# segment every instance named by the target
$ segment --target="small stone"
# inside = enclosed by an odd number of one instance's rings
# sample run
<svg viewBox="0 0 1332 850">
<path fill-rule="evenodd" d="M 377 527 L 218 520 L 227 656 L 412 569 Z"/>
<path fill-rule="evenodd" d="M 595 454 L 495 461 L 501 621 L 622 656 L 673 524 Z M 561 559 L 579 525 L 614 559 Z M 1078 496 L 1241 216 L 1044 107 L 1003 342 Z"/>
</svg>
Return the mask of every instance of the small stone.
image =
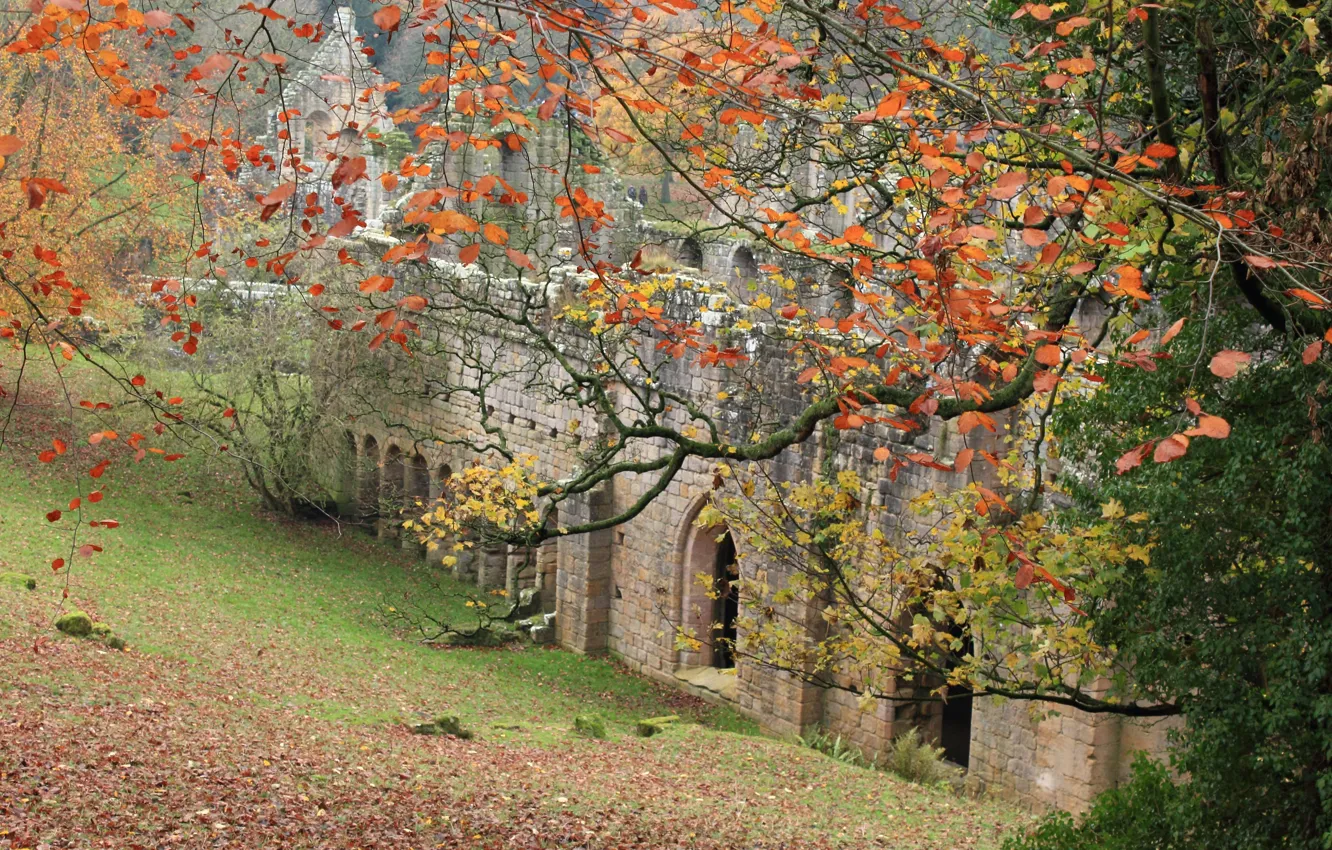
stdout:
<svg viewBox="0 0 1332 850">
<path fill-rule="evenodd" d="M 109 624 L 102 622 L 94 622 L 91 627 L 91 635 L 100 638 L 106 638 L 112 635 L 113 631 Z"/>
<path fill-rule="evenodd" d="M 11 585 L 15 587 L 24 588 L 28 590 L 35 590 L 37 586 L 36 579 L 30 575 L 17 572 L 2 572 L 0 575 L 0 585 Z"/>
<path fill-rule="evenodd" d="M 104 644 L 109 648 L 115 650 L 122 651 L 126 649 L 127 645 L 126 641 L 121 637 L 113 635 L 108 635 L 104 640 Z"/>
<path fill-rule="evenodd" d="M 681 718 L 677 715 L 669 715 L 643 719 L 638 721 L 636 725 L 636 734 L 641 737 L 652 737 L 664 731 L 668 725 L 678 722 Z"/>
<path fill-rule="evenodd" d="M 602 739 L 606 738 L 606 730 L 604 722 L 599 716 L 588 714 L 581 714 L 574 717 L 574 729 L 578 734 L 588 737 Z"/>
<path fill-rule="evenodd" d="M 440 715 L 435 718 L 433 724 L 437 729 L 437 734 L 445 734 L 454 736 L 463 739 L 472 739 L 473 733 L 463 727 L 460 717 L 456 715 Z"/>
<path fill-rule="evenodd" d="M 92 633 L 93 621 L 85 612 L 76 609 L 61 616 L 55 622 L 55 627 L 60 631 L 66 634 L 77 637 L 87 637 Z"/>
<path fill-rule="evenodd" d="M 417 724 L 411 724 L 409 727 L 414 734 L 427 735 L 434 735 L 439 734 L 439 730 L 435 723 L 419 723 Z"/>
<path fill-rule="evenodd" d="M 533 627 L 529 632 L 532 642 L 539 645 L 548 645 L 555 643 L 555 631 L 554 627 L 542 625 Z"/>
</svg>

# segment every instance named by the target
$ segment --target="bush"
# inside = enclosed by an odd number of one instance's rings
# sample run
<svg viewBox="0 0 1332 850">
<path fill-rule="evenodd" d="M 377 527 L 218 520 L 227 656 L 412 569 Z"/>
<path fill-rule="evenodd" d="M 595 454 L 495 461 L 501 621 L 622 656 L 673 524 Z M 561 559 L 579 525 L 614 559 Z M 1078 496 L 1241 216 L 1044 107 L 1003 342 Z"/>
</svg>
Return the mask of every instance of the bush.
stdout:
<svg viewBox="0 0 1332 850">
<path fill-rule="evenodd" d="M 944 748 L 935 748 L 923 740 L 918 730 L 913 730 L 896 738 L 884 759 L 882 767 L 913 783 L 931 785 L 954 781 L 960 775 L 960 771 L 943 760 Z"/>
<path fill-rule="evenodd" d="M 1004 844 L 1004 850 L 1196 850 L 1201 850 L 1212 843 L 1203 839 L 1197 829 L 1199 808 L 1187 786 L 1175 783 L 1164 766 L 1139 754 L 1130 780 L 1120 787 L 1098 795 L 1086 816 L 1078 824 L 1066 811 L 1049 815 L 1030 834 L 1010 839 Z"/>
<path fill-rule="evenodd" d="M 865 767 L 874 767 L 873 763 L 865 759 L 862 752 L 857 748 L 844 741 L 841 735 L 834 736 L 824 730 L 814 730 L 801 736 L 799 741 L 803 746 L 816 750 L 833 759 L 845 763 Z"/>
</svg>

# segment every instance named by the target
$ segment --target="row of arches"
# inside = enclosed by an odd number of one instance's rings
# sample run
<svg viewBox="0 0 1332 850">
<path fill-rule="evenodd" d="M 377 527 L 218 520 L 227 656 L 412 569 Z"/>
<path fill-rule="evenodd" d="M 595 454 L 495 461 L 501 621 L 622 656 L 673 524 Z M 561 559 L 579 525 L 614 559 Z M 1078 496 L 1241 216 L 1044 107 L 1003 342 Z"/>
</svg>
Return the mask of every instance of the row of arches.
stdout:
<svg viewBox="0 0 1332 850">
<path fill-rule="evenodd" d="M 447 463 L 438 464 L 433 471 L 425 458 L 418 450 L 408 454 L 395 443 L 389 443 L 382 451 L 379 441 L 372 435 L 366 435 L 358 445 L 355 436 L 349 432 L 345 436 L 348 457 L 344 467 L 344 513 L 368 525 L 381 524 L 381 520 L 399 520 L 419 502 L 423 504 L 436 497 L 453 472 Z"/>
<path fill-rule="evenodd" d="M 345 432 L 339 506 L 342 515 L 381 539 L 399 540 L 404 549 L 415 550 L 438 563 L 448 553 L 458 557 L 453 569 L 454 578 L 488 590 L 502 588 L 516 593 L 532 587 L 541 591 L 540 607 L 548 612 L 554 610 L 555 574 L 559 565 L 555 540 L 549 540 L 534 548 L 496 544 L 451 554 L 441 547 L 431 551 L 414 534 L 403 529 L 403 522 L 424 512 L 446 490 L 453 475 L 452 465 L 440 459 L 432 460 L 414 446 L 405 447 L 392 437 L 384 439 L 372 434 L 357 435 Z"/>
</svg>

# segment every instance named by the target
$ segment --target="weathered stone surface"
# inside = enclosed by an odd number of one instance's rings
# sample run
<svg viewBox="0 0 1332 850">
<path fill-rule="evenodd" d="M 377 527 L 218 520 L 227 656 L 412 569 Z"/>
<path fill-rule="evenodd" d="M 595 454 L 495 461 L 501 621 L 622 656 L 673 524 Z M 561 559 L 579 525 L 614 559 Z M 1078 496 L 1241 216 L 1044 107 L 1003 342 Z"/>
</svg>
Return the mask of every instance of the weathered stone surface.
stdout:
<svg viewBox="0 0 1332 850">
<path fill-rule="evenodd" d="M 100 638 L 105 638 L 111 636 L 113 632 L 112 628 L 106 622 L 94 622 L 91 627 L 91 635 Z"/>
<path fill-rule="evenodd" d="M 66 634 L 77 637 L 87 637 L 92 633 L 93 623 L 89 615 L 82 611 L 76 610 L 62 615 L 55 621 L 55 627 L 60 631 Z"/>
<path fill-rule="evenodd" d="M 491 546 L 461 552 L 454 577 L 489 588 L 518 586 L 518 607 L 526 590 L 539 612 L 554 607 L 559 617 L 542 623 L 515 611 L 523 636 L 537 643 L 555 638 L 565 648 L 582 653 L 609 653 L 635 672 L 741 710 L 772 733 L 787 736 L 822 727 L 872 758 L 885 752 L 894 739 L 912 728 L 936 742 L 943 727 L 942 705 L 885 699 L 864 709 L 853 693 L 809 684 L 800 677 L 741 661 L 734 670 L 717 669 L 707 644 L 713 602 L 699 590 L 698 574 L 714 570 L 720 528 L 699 529 L 694 525 L 714 488 L 712 461 L 692 458 L 638 516 L 624 525 L 585 535 L 553 538 L 534 548 Z M 977 700 L 972 717 L 969 784 L 1037 808 L 1060 804 L 1080 808 L 1095 792 L 1121 781 L 1136 749 L 1153 749 L 1165 738 L 1160 727 L 1137 729 L 1069 710 L 1058 724 L 1033 718 L 1024 705 Z M 910 434 L 877 424 L 838 434 L 834 445 L 820 432 L 771 461 L 769 472 L 776 481 L 807 481 L 831 452 L 837 468 L 857 471 L 864 484 L 861 500 L 882 509 L 885 531 L 926 531 L 933 521 L 908 509 L 921 493 L 965 486 L 967 475 L 909 466 L 890 480 L 887 466 L 874 460 L 875 449 L 888 445 L 897 454 L 926 452 L 947 460 L 964 444 L 954 425 L 935 421 Z M 430 474 L 429 497 L 440 494 L 439 471 L 462 468 L 478 459 L 460 446 L 485 434 L 482 421 L 467 405 L 405 393 L 383 399 L 384 424 L 361 416 L 345 441 L 355 455 L 344 465 L 357 471 L 339 502 L 356 503 L 356 494 L 379 493 L 386 486 L 411 490 L 403 464 L 389 461 L 419 452 Z M 499 427 L 510 450 L 534 456 L 537 475 L 547 480 L 569 479 L 581 471 L 592 447 L 615 430 L 565 399 L 534 396 L 527 382 L 560 376 L 516 375 L 489 386 L 487 427 Z M 758 395 L 730 382 L 724 370 L 702 370 L 651 351 L 642 353 L 665 387 L 708 406 L 725 390 L 725 409 L 707 408 L 742 439 L 766 413 L 788 418 L 810 398 L 775 365 Z M 551 524 L 557 528 L 605 520 L 636 504 L 656 481 L 652 476 L 626 476 L 561 501 Z M 679 286 L 666 307 L 719 328 L 731 319 L 722 295 L 706 296 Z M 742 244 L 718 240 L 690 248 L 688 265 L 710 276 L 733 268 Z M 521 338 L 496 335 L 485 340 L 497 362 L 530 363 L 530 352 Z M 783 606 L 782 616 L 816 631 L 826 626 L 816 604 Z M 459 359 L 441 364 L 453 385 L 473 384 L 485 376 Z M 755 558 L 745 560 L 743 569 L 764 569 L 770 587 L 784 580 L 778 569 Z M 728 344 L 763 345 L 757 334 L 728 336 Z M 700 640 L 701 648 L 677 644 L 677 628 Z M 683 238 L 665 233 L 660 243 L 684 251 Z M 657 449 L 643 444 L 642 460 L 661 459 Z M 671 427 L 689 427 L 688 416 L 681 411 Z M 447 435 L 446 442 L 421 441 L 421 434 Z M 493 290 L 496 299 L 505 299 L 502 285 Z M 784 363 L 766 356 L 753 363 Z"/>
</svg>

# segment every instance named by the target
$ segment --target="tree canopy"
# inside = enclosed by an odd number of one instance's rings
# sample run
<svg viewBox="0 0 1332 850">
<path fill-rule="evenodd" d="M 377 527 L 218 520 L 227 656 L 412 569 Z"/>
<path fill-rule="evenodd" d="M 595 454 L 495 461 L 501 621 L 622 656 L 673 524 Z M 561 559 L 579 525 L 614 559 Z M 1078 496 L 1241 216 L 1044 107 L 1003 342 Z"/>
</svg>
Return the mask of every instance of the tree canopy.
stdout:
<svg viewBox="0 0 1332 850">
<path fill-rule="evenodd" d="M 470 495 L 434 507 L 415 523 L 427 535 L 534 543 L 620 524 L 642 512 L 690 463 L 716 466 L 715 513 L 749 538 L 748 554 L 786 564 L 782 582 L 751 581 L 748 657 L 872 699 L 942 699 L 950 686 L 1133 715 L 1185 714 L 1178 768 L 1215 808 L 1215 841 L 1313 847 L 1332 831 L 1327 719 L 1325 382 L 1328 359 L 1328 17 L 1323 7 L 1232 3 L 996 3 L 904 9 L 882 2 L 632 0 L 362 4 L 354 42 L 338 16 L 284 2 L 226 8 L 53 0 L 8 15 L 4 61 L 48 92 L 40 107 L 24 85 L 0 93 L 11 129 L 4 136 L 4 337 L 51 349 L 50 367 L 82 355 L 118 380 L 120 398 L 68 400 L 106 460 L 74 474 L 70 505 L 46 516 L 70 526 L 71 550 L 51 562 L 58 573 L 99 551 L 99 481 L 117 462 L 179 457 L 168 437 L 195 433 L 197 410 L 75 335 L 67 318 L 146 303 L 185 357 L 207 357 L 210 334 L 199 296 L 222 280 L 266 280 L 289 288 L 314 323 L 386 368 L 341 389 L 355 403 L 409 387 L 474 408 L 475 433 L 418 435 L 459 445 L 482 461 L 456 481 Z M 831 461 L 813 481 L 784 481 L 766 465 L 816 438 L 833 447 L 857 434 L 892 477 L 913 468 L 966 473 L 971 486 L 916 506 L 935 532 L 920 539 L 884 526 L 853 473 Z M 557 478 L 532 465 L 493 415 L 489 395 L 506 384 L 576 411 L 598 437 L 572 474 Z M 738 246 L 728 269 L 694 276 L 641 250 L 644 231 L 621 220 L 615 168 L 665 175 L 672 189 L 650 206 L 658 235 Z M 588 523 L 551 523 L 563 502 L 626 475 L 652 482 L 632 505 Z M 122 435 L 97 426 L 97 411 L 129 400 L 154 410 L 158 433 Z M 963 442 L 950 459 L 904 448 L 890 434 L 927 433 L 944 420 Z M 124 256 L 146 235 L 154 249 L 134 274 L 111 275 L 103 257 Z M 53 123 L 51 105 L 96 85 L 104 98 L 77 97 L 79 129 Z M 495 338 L 522 340 L 524 359 L 496 358 Z M 336 94 L 314 114 L 302 98 L 318 83 Z M 829 629 L 810 631 L 798 610 L 812 606 Z M 1249 791 L 1245 827 L 1229 829 L 1234 810 Z M 886 685 L 905 678 L 923 684 L 909 694 Z M 59 438 L 39 456 L 60 463 Z"/>
</svg>

